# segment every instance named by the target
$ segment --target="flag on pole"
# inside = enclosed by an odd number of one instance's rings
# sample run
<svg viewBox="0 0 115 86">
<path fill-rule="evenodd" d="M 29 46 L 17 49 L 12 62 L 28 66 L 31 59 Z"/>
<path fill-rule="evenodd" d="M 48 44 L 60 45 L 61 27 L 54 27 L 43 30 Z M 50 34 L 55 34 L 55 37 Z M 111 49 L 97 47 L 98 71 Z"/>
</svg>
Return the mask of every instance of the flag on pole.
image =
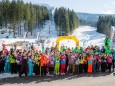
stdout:
<svg viewBox="0 0 115 86">
<path fill-rule="evenodd" d="M 54 42 L 52 42 L 52 47 L 54 47 Z"/>
<path fill-rule="evenodd" d="M 39 32 L 36 33 L 37 37 L 37 41 L 39 38 Z"/>
<path fill-rule="evenodd" d="M 24 41 L 26 39 L 27 33 L 28 32 L 24 32 Z"/>
</svg>

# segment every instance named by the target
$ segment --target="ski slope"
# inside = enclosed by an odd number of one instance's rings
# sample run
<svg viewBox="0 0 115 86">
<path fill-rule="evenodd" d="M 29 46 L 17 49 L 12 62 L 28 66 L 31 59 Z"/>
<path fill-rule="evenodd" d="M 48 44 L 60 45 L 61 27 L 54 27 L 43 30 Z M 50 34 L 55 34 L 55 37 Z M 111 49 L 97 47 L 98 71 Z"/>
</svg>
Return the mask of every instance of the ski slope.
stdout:
<svg viewBox="0 0 115 86">
<path fill-rule="evenodd" d="M 69 36 L 76 36 L 80 41 L 80 46 L 82 47 L 86 47 L 92 45 L 96 46 L 100 46 L 100 47 L 104 45 L 103 42 L 104 44 L 105 35 L 100 33 L 96 32 L 96 28 L 89 26 L 80 26 L 75 30 L 74 30 L 72 34 Z M 60 46 L 63 46 L 64 45 L 71 48 L 74 47 L 75 47 L 75 43 L 71 40 L 64 40 L 60 41 Z M 49 38 L 48 40 L 52 41 L 51 42 L 51 43 L 56 41 L 57 38 Z M 48 44 L 46 43 L 47 46 L 51 46 L 51 44 Z"/>
<path fill-rule="evenodd" d="M 70 35 L 72 36 L 76 36 L 80 41 L 80 46 L 85 47 L 90 46 L 88 45 L 92 45 L 103 46 L 103 42 L 105 38 L 105 35 L 103 34 L 99 34 L 101 33 L 96 32 L 96 28 L 89 26 L 80 26 Z M 34 33 L 39 32 L 40 34 L 40 39 L 44 39 L 45 40 L 44 45 L 45 49 L 47 47 L 51 47 L 52 45 L 52 43 L 53 41 L 55 46 L 56 44 L 56 40 L 58 36 L 57 37 L 58 32 L 55 30 L 55 26 L 50 24 L 52 23 L 51 22 L 47 22 L 47 23 L 44 27 L 44 28 L 40 30 L 38 29 L 37 28 L 34 32 L 33 30 Z M 17 41 L 24 41 L 24 39 L 22 38 L 8 38 L 10 39 L 3 38 L 1 37 L 0 41 L 0 45 L 4 42 L 5 44 L 9 44 L 13 43 Z M 70 41 L 67 40 L 63 41 L 63 39 L 60 43 L 60 45 L 65 45 L 65 43 L 67 47 L 71 47 L 71 48 L 75 46 L 75 43 L 74 42 L 70 40 Z M 25 42 L 26 41 L 27 41 L 31 43 L 35 43 L 36 42 L 36 38 L 38 38 L 34 36 L 31 38 L 26 38 Z M 50 28 L 50 32 L 49 34 L 49 30 Z"/>
<path fill-rule="evenodd" d="M 75 30 L 72 34 L 72 35 L 77 37 L 80 41 L 80 46 L 88 46 L 92 45 L 103 46 L 104 41 L 105 37 L 105 35 L 100 33 L 96 32 L 97 29 L 93 27 L 89 26 L 81 26 Z"/>
<path fill-rule="evenodd" d="M 92 45 L 101 46 L 99 47 L 103 46 L 104 41 L 105 37 L 105 35 L 100 33 L 96 32 L 96 28 L 89 26 L 80 26 L 70 35 L 72 36 L 76 36 L 80 41 L 80 46 L 85 47 Z M 49 37 L 48 34 L 48 29 L 45 29 L 45 32 L 43 31 L 42 34 L 44 32 L 45 34 L 42 36 L 47 36 L 47 38 L 44 44 L 45 48 L 47 47 L 51 47 L 52 45 L 52 43 L 53 41 L 55 46 L 56 44 L 56 40 L 58 36 L 57 35 L 57 34 L 56 30 L 53 29 L 55 29 L 54 27 L 52 30 L 56 31 L 55 32 L 56 34 L 52 33 Z M 75 47 L 75 43 L 71 40 L 64 40 L 60 41 L 60 46 L 63 46 L 64 45 L 71 48 L 74 47 Z M 46 34 L 48 35 L 45 35 Z"/>
</svg>

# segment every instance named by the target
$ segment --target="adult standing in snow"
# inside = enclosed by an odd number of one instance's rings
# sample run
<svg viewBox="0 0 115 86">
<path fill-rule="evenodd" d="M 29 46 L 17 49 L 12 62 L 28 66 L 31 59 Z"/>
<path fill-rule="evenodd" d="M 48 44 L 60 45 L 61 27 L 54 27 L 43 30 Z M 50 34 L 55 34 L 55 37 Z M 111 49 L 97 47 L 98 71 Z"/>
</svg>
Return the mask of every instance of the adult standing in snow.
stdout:
<svg viewBox="0 0 115 86">
<path fill-rule="evenodd" d="M 16 61 L 17 63 L 17 72 L 20 72 L 21 66 L 22 54 L 22 52 L 18 52 Z"/>
<path fill-rule="evenodd" d="M 107 57 L 108 69 L 111 74 L 111 69 L 113 58 L 111 54 L 110 53 Z"/>
<path fill-rule="evenodd" d="M 88 55 L 87 59 L 88 61 L 88 73 L 92 73 L 92 63 L 93 55 Z"/>
<path fill-rule="evenodd" d="M 72 72 L 72 59 L 71 61 L 72 52 L 69 52 L 68 55 L 68 74 L 71 74 Z"/>
<path fill-rule="evenodd" d="M 40 54 L 36 52 L 34 56 L 34 60 L 35 64 L 34 65 L 34 71 L 36 76 L 40 75 L 40 59 L 39 61 L 40 57 Z"/>
<path fill-rule="evenodd" d="M 108 49 L 109 46 L 110 48 L 111 41 L 109 37 L 107 35 L 104 41 L 105 48 Z"/>
<path fill-rule="evenodd" d="M 101 53 L 105 53 L 105 49 L 104 46 L 102 46 Z"/>
<path fill-rule="evenodd" d="M 9 73 L 10 71 L 10 59 L 8 58 L 10 58 L 8 53 L 4 56 L 5 66 L 5 73 Z"/>
<path fill-rule="evenodd" d="M 60 69 L 60 57 L 58 53 L 56 53 L 55 57 L 57 57 L 53 59 L 55 59 L 54 63 L 55 61 L 55 74 L 58 75 L 59 75 Z"/>
<path fill-rule="evenodd" d="M 46 77 L 46 72 L 47 72 L 46 68 L 48 59 L 45 55 L 45 53 L 42 53 L 40 59 L 41 72 L 42 77 L 44 74 Z"/>
<path fill-rule="evenodd" d="M 4 71 L 4 60 L 3 57 L 4 59 L 3 51 L 0 51 L 0 73 L 3 73 Z"/>
<path fill-rule="evenodd" d="M 50 74 L 53 74 L 54 70 L 54 59 L 53 54 L 50 54 L 49 59 L 49 70 Z"/>
<path fill-rule="evenodd" d="M 113 67 L 113 71 L 115 67 L 115 50 L 113 49 L 112 48 L 111 52 L 113 59 L 113 63 L 112 61 L 113 65 L 112 63 Z"/>
<path fill-rule="evenodd" d="M 107 48 L 105 53 L 108 55 L 109 54 L 111 54 L 111 48 L 109 47 Z"/>
<path fill-rule="evenodd" d="M 10 56 L 10 60 L 11 70 L 11 74 L 18 72 L 16 70 L 16 57 L 14 51 L 11 51 L 10 55 L 8 56 Z"/>
<path fill-rule="evenodd" d="M 83 59 L 84 61 L 83 56 L 80 52 L 79 57 L 80 61 L 79 68 L 79 73 L 83 73 Z"/>
<path fill-rule="evenodd" d="M 87 73 L 87 65 L 88 67 L 87 61 L 87 57 L 85 52 L 83 55 L 83 65 L 84 73 Z"/>
<path fill-rule="evenodd" d="M 60 69 L 61 75 L 65 75 L 65 71 L 66 63 L 66 57 L 64 53 L 61 53 L 60 56 L 61 70 Z"/>
<path fill-rule="evenodd" d="M 29 55 L 28 63 L 29 69 L 28 75 L 31 76 L 33 75 L 33 73 L 34 61 L 32 57 L 33 57 L 33 55 Z"/>
<path fill-rule="evenodd" d="M 76 58 L 75 65 L 75 74 L 79 74 L 79 69 L 80 59 L 78 57 L 78 53 L 75 58 Z"/>
<path fill-rule="evenodd" d="M 23 52 L 21 63 L 21 69 L 19 73 L 19 77 L 21 77 L 21 76 L 24 72 L 26 77 L 27 77 L 28 67 L 28 59 L 26 53 L 27 52 Z"/>
<path fill-rule="evenodd" d="M 102 74 L 104 72 L 106 72 L 107 66 L 107 58 L 106 54 L 103 54 L 101 58 L 101 70 Z"/>
</svg>

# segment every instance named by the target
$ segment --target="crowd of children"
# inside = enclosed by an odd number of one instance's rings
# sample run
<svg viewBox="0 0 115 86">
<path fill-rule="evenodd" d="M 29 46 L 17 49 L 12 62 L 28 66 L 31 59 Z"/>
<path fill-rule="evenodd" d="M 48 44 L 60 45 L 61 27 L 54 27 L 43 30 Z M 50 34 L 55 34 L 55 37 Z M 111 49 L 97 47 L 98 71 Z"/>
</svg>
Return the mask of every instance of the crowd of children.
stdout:
<svg viewBox="0 0 115 86">
<path fill-rule="evenodd" d="M 22 74 L 25 74 L 25 76 L 31 76 L 35 75 L 37 76 L 56 75 L 67 75 L 76 74 L 89 73 L 93 73 L 98 72 L 96 73 L 112 72 L 112 68 L 114 71 L 115 63 L 115 51 L 114 49 L 110 49 L 110 48 L 105 38 L 105 48 L 104 46 L 101 48 L 97 46 L 89 46 L 86 48 L 85 49 L 81 47 L 79 50 L 78 48 L 70 49 L 69 48 L 62 46 L 59 51 L 58 49 L 53 47 L 51 48 L 46 48 L 46 50 L 39 51 L 35 50 L 33 46 L 32 47 L 29 51 L 25 50 L 11 49 L 9 52 L 4 46 L 2 51 L 0 51 L 0 73 L 9 73 L 14 74 L 18 73 L 21 78 Z"/>
<path fill-rule="evenodd" d="M 42 76 L 47 75 L 57 75 L 74 74 L 85 73 L 102 72 L 111 72 L 112 68 L 112 66 L 114 70 L 115 60 L 115 50 L 107 48 L 109 49 L 107 51 L 103 46 L 101 49 L 97 46 L 93 47 L 94 46 L 90 46 L 85 49 L 82 48 L 78 49 L 77 47 L 72 50 L 69 50 L 71 49 L 65 47 L 61 47 L 61 52 L 57 50 L 54 48 L 49 49 L 48 47 L 45 51 L 36 51 L 33 49 L 29 51 L 25 51 L 25 49 L 23 52 L 19 50 L 13 50 L 7 51 L 7 49 L 4 49 L 4 50 L 0 52 L 0 73 L 9 73 L 13 74 L 15 73 L 19 73 L 20 78 L 21 76 L 24 72 L 25 76 L 33 76 L 33 74 Z"/>
</svg>

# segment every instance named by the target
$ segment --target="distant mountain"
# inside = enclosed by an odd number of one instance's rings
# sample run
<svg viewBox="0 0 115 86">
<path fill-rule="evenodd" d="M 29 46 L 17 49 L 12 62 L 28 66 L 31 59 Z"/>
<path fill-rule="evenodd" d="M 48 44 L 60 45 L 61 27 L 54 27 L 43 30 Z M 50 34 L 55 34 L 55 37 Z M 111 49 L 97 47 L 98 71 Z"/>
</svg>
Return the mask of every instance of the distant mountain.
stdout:
<svg viewBox="0 0 115 86">
<path fill-rule="evenodd" d="M 80 25 L 87 25 L 97 27 L 96 25 L 98 20 L 99 16 L 106 16 L 110 14 L 97 14 L 87 13 L 77 12 L 76 15 L 78 16 L 80 23 Z M 52 15 L 53 17 L 55 10 L 56 7 L 53 7 L 47 4 L 40 4 L 43 6 L 47 7 L 49 10 L 50 15 Z M 115 14 L 112 14 L 112 16 L 115 16 Z"/>
<path fill-rule="evenodd" d="M 84 13 L 79 12 L 77 13 L 76 13 L 80 21 L 80 24 L 83 25 L 87 25 L 96 26 L 96 24 L 98 20 L 99 16 L 106 16 L 110 14 L 98 14 Z M 110 15 L 113 16 L 115 16 L 115 14 Z"/>
<path fill-rule="evenodd" d="M 44 6 L 48 8 L 49 10 L 53 8 L 53 7 L 47 4 L 41 4 L 41 6 Z"/>
</svg>

